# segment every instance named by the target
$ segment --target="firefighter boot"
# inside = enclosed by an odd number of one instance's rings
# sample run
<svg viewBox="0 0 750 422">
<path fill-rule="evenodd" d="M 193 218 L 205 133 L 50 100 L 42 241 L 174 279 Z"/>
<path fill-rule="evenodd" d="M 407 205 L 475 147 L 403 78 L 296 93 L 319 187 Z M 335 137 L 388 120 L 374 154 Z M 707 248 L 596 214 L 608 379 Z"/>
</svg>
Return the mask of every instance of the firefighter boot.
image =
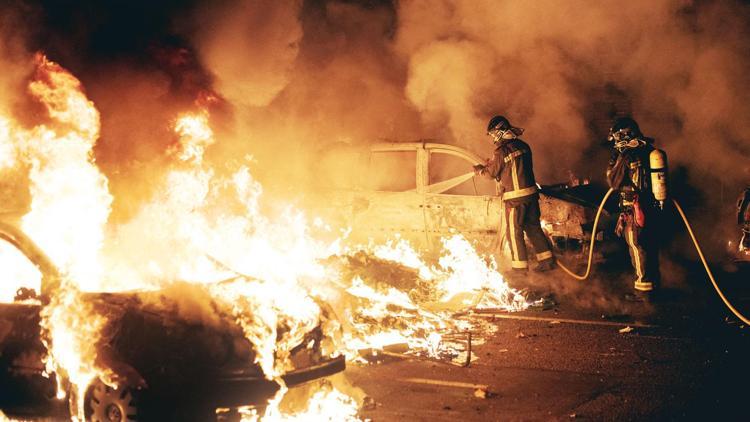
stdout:
<svg viewBox="0 0 750 422">
<path fill-rule="evenodd" d="M 554 259 L 546 259 L 546 260 L 539 262 L 539 264 L 532 270 L 535 272 L 539 273 L 546 272 L 552 270 L 556 267 L 556 263 Z"/>
</svg>

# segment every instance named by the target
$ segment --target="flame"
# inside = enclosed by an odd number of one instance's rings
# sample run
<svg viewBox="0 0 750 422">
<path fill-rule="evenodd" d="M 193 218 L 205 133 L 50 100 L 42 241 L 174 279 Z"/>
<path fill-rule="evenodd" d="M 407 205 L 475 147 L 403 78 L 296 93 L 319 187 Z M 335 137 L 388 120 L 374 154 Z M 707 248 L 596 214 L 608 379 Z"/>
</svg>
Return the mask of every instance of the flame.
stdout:
<svg viewBox="0 0 750 422">
<path fill-rule="evenodd" d="M 179 117 L 176 122 L 175 129 L 179 136 L 178 148 L 173 150 L 181 161 L 191 162 L 195 164 L 201 164 L 206 147 L 214 143 L 213 132 L 208 123 L 208 114 L 204 109 L 200 113 L 194 114 L 186 114 Z"/>
<path fill-rule="evenodd" d="M 112 198 L 108 191 L 107 180 L 94 163 L 92 149 L 99 136 L 99 113 L 83 92 L 80 82 L 71 74 L 42 55 L 36 55 L 36 73 L 28 86 L 32 97 L 44 105 L 49 115 L 49 122 L 35 127 L 22 135 L 24 156 L 30 166 L 31 209 L 22 219 L 22 228 L 46 252 L 61 271 L 64 278 L 60 288 L 43 309 L 42 318 L 43 340 L 50 351 L 46 369 L 64 375 L 72 386 L 73 397 L 78 398 L 77 417 L 83 418 L 83 393 L 91 380 L 103 373 L 95 364 L 97 352 L 94 345 L 105 320 L 81 299 L 80 290 L 100 290 L 102 273 L 100 254 Z M 58 396 L 64 396 L 64 389 L 58 388 Z"/>
<path fill-rule="evenodd" d="M 106 178 L 96 166 L 92 151 L 99 135 L 99 114 L 82 89 L 78 79 L 40 54 L 28 93 L 48 110 L 49 121 L 26 130 L 9 118 L 0 115 L 0 170 L 28 165 L 32 208 L 22 219 L 22 227 L 62 271 L 63 283 L 44 310 L 42 324 L 49 353 L 48 370 L 64 375 L 71 382 L 77 406 L 73 416 L 81 419 L 83 391 L 96 376 L 108 383 L 108 369 L 97 367 L 97 341 L 106 322 L 82 292 L 162 288 L 177 280 L 203 284 L 212 302 L 235 320 L 256 351 L 255 360 L 266 376 L 282 386 L 262 420 L 356 420 L 356 402 L 334 388 L 317 391 L 303 412 L 286 414 L 277 407 L 287 390 L 280 376 L 292 368 L 290 353 L 320 323 L 325 335 L 323 354 L 330 357 L 343 353 L 355 360 L 360 349 L 381 348 L 394 343 L 407 343 L 412 351 L 434 357 L 458 353 L 444 335 L 473 328 L 471 323 L 451 317 L 454 310 L 480 306 L 519 311 L 527 306 L 524 297 L 505 283 L 494 261 L 479 255 L 467 240 L 457 235 L 444 239 L 440 260 L 430 263 L 402 239 L 382 245 L 345 245 L 345 239 L 322 240 L 313 236 L 305 213 L 286 204 L 263 204 L 276 210 L 271 216 L 262 212 L 263 186 L 253 177 L 251 157 L 245 157 L 226 171 L 216 172 L 204 155 L 216 141 L 208 110 L 203 107 L 177 116 L 173 126 L 178 141 L 165 153 L 174 160 L 156 181 L 153 195 L 128 222 L 107 226 L 112 199 Z M 414 275 L 414 286 L 405 288 L 374 270 L 373 261 Z M 0 263 L 6 262 L 25 279 L 40 276 L 21 267 L 11 255 L 0 250 Z M 326 228 L 326 222 L 315 220 L 313 226 Z M 2 299 L 13 294 L 2 290 Z"/>
<path fill-rule="evenodd" d="M 334 388 L 327 388 L 318 391 L 313 394 L 308 401 L 306 408 L 292 414 L 288 414 L 281 411 L 275 406 L 269 407 L 261 419 L 264 422 L 294 422 L 317 421 L 342 421 L 349 422 L 360 421 L 361 419 L 357 417 L 358 405 L 354 399 Z M 259 420 L 258 415 L 251 412 L 251 413 L 242 417 L 241 422 L 254 422 Z"/>
<path fill-rule="evenodd" d="M 10 120 L 0 115 L 0 171 L 13 167 L 16 163 L 17 159 L 17 148 L 11 137 L 11 126 L 12 124 Z"/>
<path fill-rule="evenodd" d="M 369 281 L 365 281 L 359 276 L 353 277 L 347 292 L 358 299 L 346 314 L 353 329 L 344 336 L 348 356 L 354 357 L 360 349 L 380 349 L 391 344 L 407 344 L 412 351 L 434 357 L 445 355 L 459 356 L 460 352 L 442 338 L 447 334 L 455 334 L 472 328 L 472 324 L 452 317 L 453 311 L 470 308 L 495 308 L 511 311 L 525 310 L 529 305 L 521 293 L 510 288 L 498 271 L 494 260 L 481 257 L 466 239 L 458 234 L 442 240 L 443 252 L 436 265 L 429 265 L 404 239 L 364 248 L 358 252 L 376 257 L 390 263 L 412 269 L 418 276 L 415 286 L 407 292 L 387 284 L 393 280 L 381 280 L 377 271 L 363 271 Z"/>
<path fill-rule="evenodd" d="M 30 212 L 23 217 L 22 228 L 50 257 L 53 261 L 81 290 L 101 290 L 101 270 L 99 253 L 104 239 L 104 228 L 109 215 L 112 198 L 108 190 L 108 181 L 94 163 L 92 151 L 99 134 L 99 115 L 92 102 L 87 99 L 78 80 L 65 70 L 42 55 L 36 55 L 36 74 L 28 86 L 31 96 L 43 104 L 49 113 L 50 122 L 36 126 L 29 132 L 24 134 L 25 159 L 29 162 L 32 201 Z"/>
</svg>

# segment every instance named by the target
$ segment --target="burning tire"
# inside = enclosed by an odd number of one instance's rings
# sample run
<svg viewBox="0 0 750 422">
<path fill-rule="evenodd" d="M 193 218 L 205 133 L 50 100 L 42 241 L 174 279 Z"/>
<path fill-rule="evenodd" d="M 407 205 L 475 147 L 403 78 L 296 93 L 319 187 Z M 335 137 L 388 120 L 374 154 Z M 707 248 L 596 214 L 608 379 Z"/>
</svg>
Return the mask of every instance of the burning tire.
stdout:
<svg viewBox="0 0 750 422">
<path fill-rule="evenodd" d="M 88 422 L 118 422 L 141 421 L 142 417 L 139 406 L 139 395 L 137 391 L 129 387 L 113 388 L 105 384 L 98 379 L 91 384 L 87 390 L 85 398 L 84 409 L 85 420 Z"/>
</svg>

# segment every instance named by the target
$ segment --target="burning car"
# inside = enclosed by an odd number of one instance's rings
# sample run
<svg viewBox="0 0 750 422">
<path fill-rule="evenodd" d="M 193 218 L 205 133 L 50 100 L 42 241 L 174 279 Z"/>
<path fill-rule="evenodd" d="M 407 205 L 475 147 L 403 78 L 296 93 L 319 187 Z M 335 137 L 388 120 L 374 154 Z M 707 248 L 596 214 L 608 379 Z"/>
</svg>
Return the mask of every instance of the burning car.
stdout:
<svg viewBox="0 0 750 422">
<path fill-rule="evenodd" d="M 430 141 L 377 143 L 363 149 L 346 146 L 329 148 L 318 161 L 321 167 L 316 173 L 321 175 L 323 202 L 330 206 L 328 218 L 352 229 L 350 239 L 355 242 L 382 242 L 397 234 L 423 249 L 437 249 L 443 238 L 457 232 L 474 242 L 481 251 L 492 252 L 498 250 L 499 233 L 504 231 L 501 225 L 502 205 L 495 182 L 473 174 L 472 166 L 483 162 L 482 158 L 472 152 L 460 147 Z M 573 244 L 582 247 L 591 234 L 593 219 L 598 203 L 604 191 L 588 184 L 572 187 L 564 185 L 541 186 L 540 203 L 544 230 L 557 245 Z M 327 169 L 345 169 L 345 175 Z"/>
<path fill-rule="evenodd" d="M 6 413 L 22 414 L 40 410 L 56 413 L 64 402 L 57 399 L 66 394 L 71 395 L 69 404 L 82 403 L 85 420 L 98 421 L 166 420 L 202 420 L 215 409 L 264 404 L 279 388 L 279 382 L 271 380 L 256 361 L 256 350 L 244 334 L 239 322 L 216 302 L 209 302 L 211 319 L 193 316 L 177 298 L 168 291 L 113 293 L 80 293 L 80 299 L 107 322 L 102 326 L 100 339 L 92 339 L 97 349 L 95 366 L 103 369 L 101 376 L 90 381 L 81 397 L 76 397 L 70 382 L 71 374 L 49 372 L 47 362 L 52 341 L 65 341 L 47 336 L 43 322 L 45 311 L 61 292 L 62 277 L 57 269 L 32 240 L 14 226 L 2 223 L 0 227 L 0 246 L 3 254 L 15 253 L 26 260 L 26 268 L 3 266 L 3 278 L 36 276 L 39 289 L 23 288 L 18 290 L 13 303 L 0 303 L 0 407 Z M 344 356 L 334 357 L 323 351 L 325 339 L 321 330 L 321 320 L 288 350 L 288 369 L 279 377 L 288 386 L 293 386 L 343 371 L 345 366 Z M 206 293 L 204 286 L 176 285 L 182 298 Z M 252 281 L 239 276 L 223 283 L 247 283 Z M 280 339 L 289 328 L 280 325 L 276 334 Z M 15 280 L 4 279 L 6 285 Z"/>
</svg>

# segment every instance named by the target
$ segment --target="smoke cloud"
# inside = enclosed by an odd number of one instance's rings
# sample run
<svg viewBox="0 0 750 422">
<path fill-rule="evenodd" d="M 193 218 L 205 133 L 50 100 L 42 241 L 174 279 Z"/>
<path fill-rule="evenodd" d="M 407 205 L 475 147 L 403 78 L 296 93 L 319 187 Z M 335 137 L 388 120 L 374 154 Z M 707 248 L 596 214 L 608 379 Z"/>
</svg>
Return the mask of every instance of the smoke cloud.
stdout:
<svg viewBox="0 0 750 422">
<path fill-rule="evenodd" d="M 433 138 L 489 156 L 492 147 L 484 134 L 487 120 L 501 113 L 526 130 L 524 137 L 534 150 L 536 176 L 542 185 L 567 180 L 569 172 L 602 183 L 608 152 L 600 145 L 613 118 L 629 113 L 669 156 L 673 191 L 685 206 L 708 208 L 711 212 L 691 212 L 713 225 L 718 246 L 734 235 L 733 200 L 750 177 L 749 112 L 748 5 L 732 1 L 642 0 L 630 2 L 540 1 L 530 4 L 491 0 L 437 1 L 335 0 L 237 1 L 165 3 L 158 7 L 142 0 L 131 3 L 132 12 L 101 4 L 86 11 L 40 2 L 13 2 L 3 13 L 0 87 L 7 93 L 19 71 L 17 56 L 40 48 L 79 77 L 102 114 L 102 138 L 96 146 L 97 161 L 109 177 L 115 196 L 113 219 L 129 219 L 152 193 L 148 183 L 159 177 L 169 157 L 164 153 L 175 140 L 170 126 L 177 114 L 208 104 L 218 141 L 206 154 L 220 168 L 225 162 L 250 155 L 259 180 L 267 190 L 295 198 L 320 174 L 321 153 L 336 145 L 363 145 L 379 140 L 410 140 Z M 337 177 L 350 177 L 356 166 L 342 163 Z M 34 33 L 18 31 L 19 16 Z"/>
<path fill-rule="evenodd" d="M 199 15 L 209 23 L 200 27 L 195 36 L 195 42 L 202 61 L 216 76 L 215 89 L 234 105 L 260 107 L 268 105 L 288 84 L 291 70 L 299 51 L 299 43 L 303 33 L 298 17 L 301 7 L 301 1 L 281 1 L 265 0 L 239 2 L 204 10 Z"/>
</svg>

